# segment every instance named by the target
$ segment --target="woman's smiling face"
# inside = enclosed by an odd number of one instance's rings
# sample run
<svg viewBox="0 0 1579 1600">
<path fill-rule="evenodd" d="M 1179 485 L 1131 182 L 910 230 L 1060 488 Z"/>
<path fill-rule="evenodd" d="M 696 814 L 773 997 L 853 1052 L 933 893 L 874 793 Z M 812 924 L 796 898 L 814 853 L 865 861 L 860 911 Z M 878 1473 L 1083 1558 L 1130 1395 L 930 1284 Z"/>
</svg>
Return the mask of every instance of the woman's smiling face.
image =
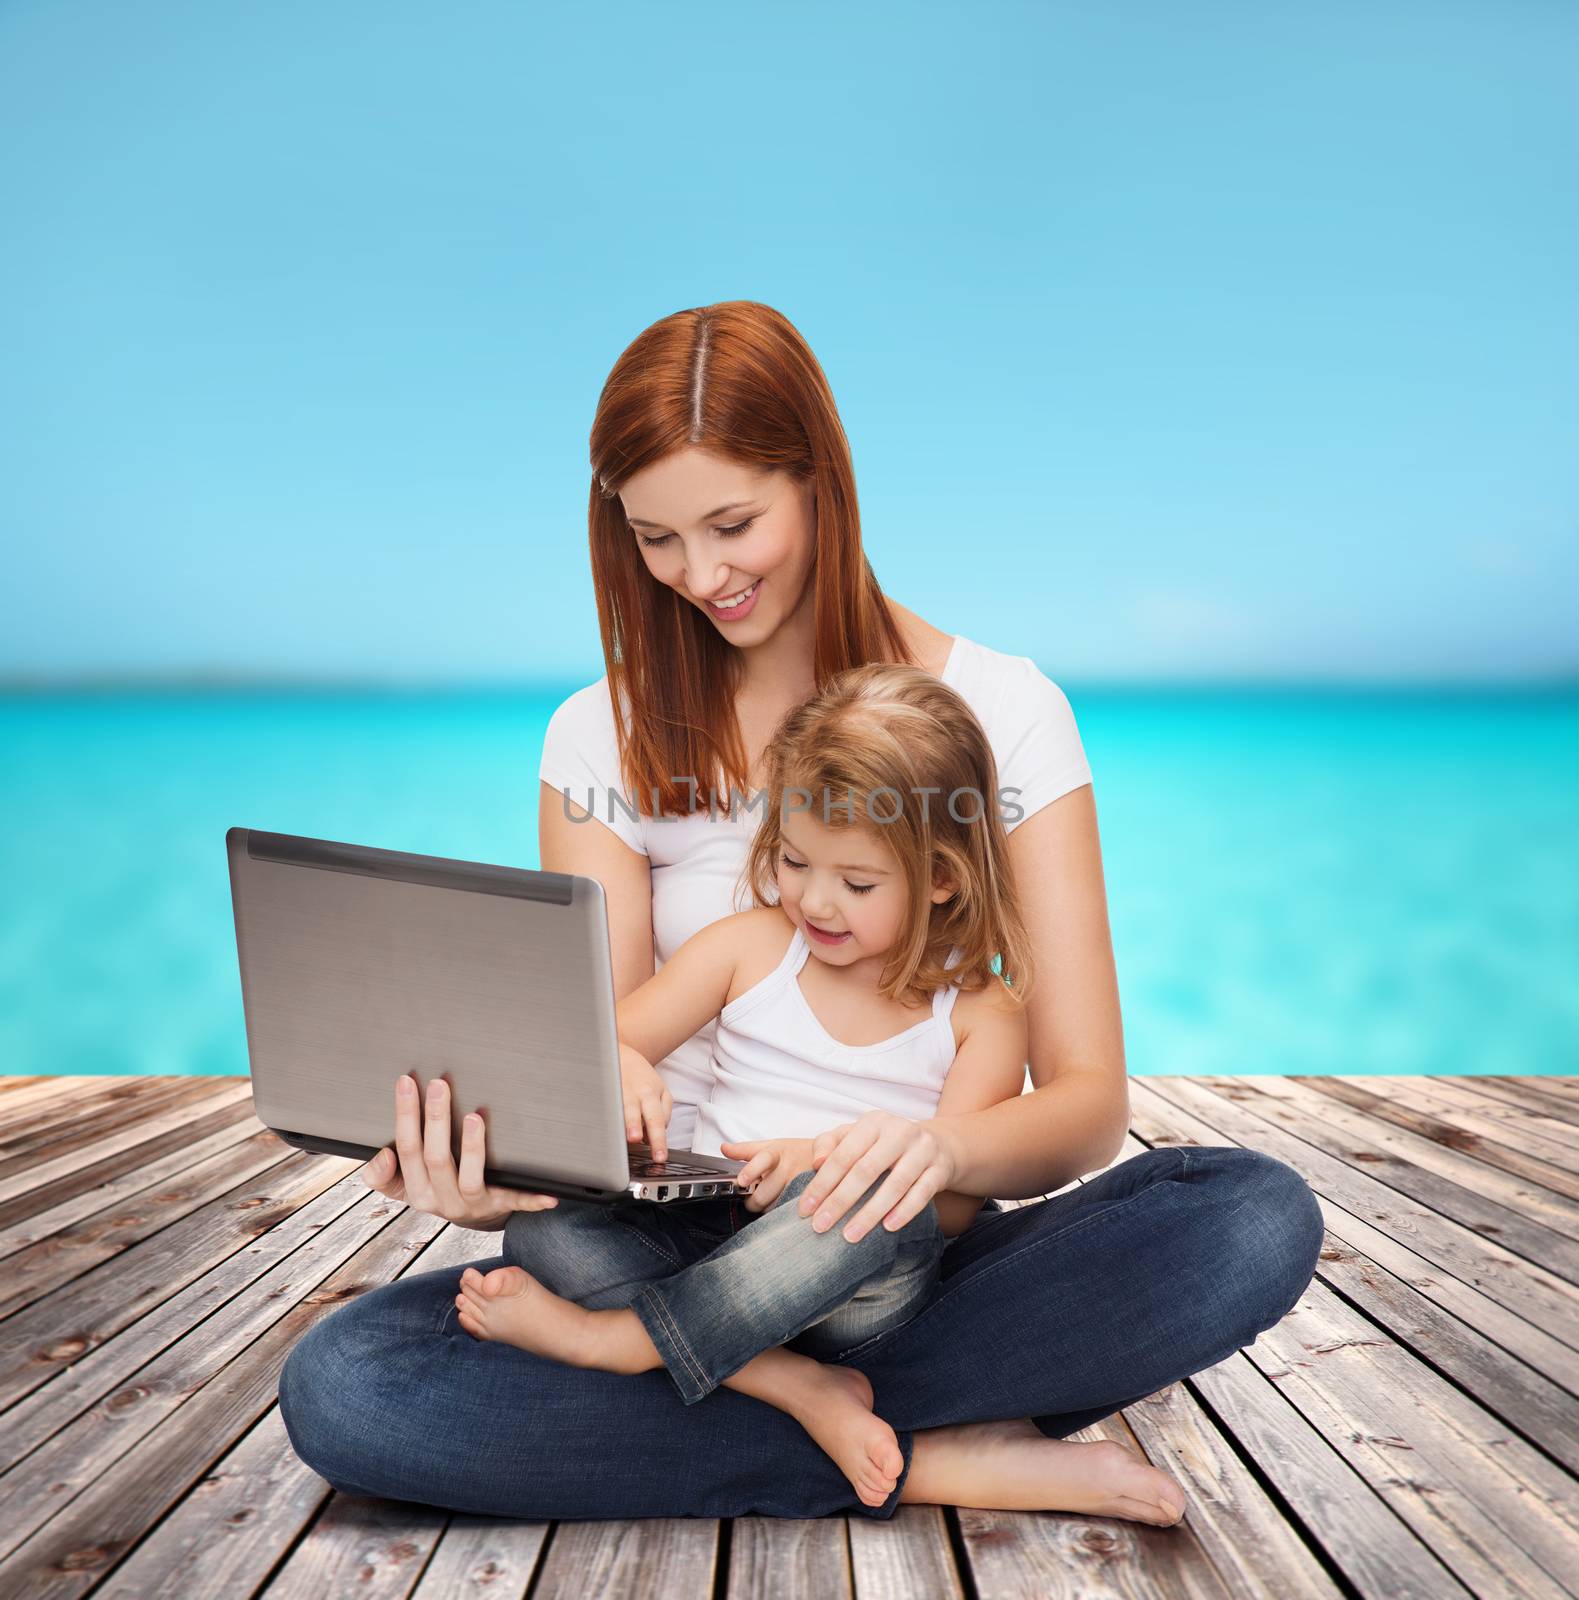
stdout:
<svg viewBox="0 0 1579 1600">
<path fill-rule="evenodd" d="M 763 473 L 690 447 L 673 453 L 630 477 L 618 492 L 632 536 L 651 575 L 701 610 L 729 642 L 742 648 L 762 643 L 796 610 L 804 596 L 813 561 L 815 518 L 813 490 L 781 472 Z"/>
</svg>

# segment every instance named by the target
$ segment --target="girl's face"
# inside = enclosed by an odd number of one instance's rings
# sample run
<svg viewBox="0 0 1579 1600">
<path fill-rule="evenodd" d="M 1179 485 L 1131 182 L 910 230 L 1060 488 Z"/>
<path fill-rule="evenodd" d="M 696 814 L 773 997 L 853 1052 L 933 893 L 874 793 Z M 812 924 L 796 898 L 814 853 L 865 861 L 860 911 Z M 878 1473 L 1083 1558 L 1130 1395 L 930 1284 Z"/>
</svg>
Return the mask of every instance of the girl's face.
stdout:
<svg viewBox="0 0 1579 1600">
<path fill-rule="evenodd" d="M 877 827 L 833 827 L 821 822 L 815 798 L 810 811 L 786 813 L 781 822 L 781 849 L 776 871 L 782 909 L 804 933 L 812 954 L 829 965 L 848 966 L 873 957 L 885 957 L 905 929 L 910 895 L 898 862 Z"/>
<path fill-rule="evenodd" d="M 619 495 L 634 540 L 651 575 L 702 611 L 729 643 L 745 648 L 765 642 L 802 603 L 812 565 L 815 523 L 813 491 L 780 472 L 758 474 L 748 467 L 690 448 L 673 453 L 628 479 Z"/>
</svg>

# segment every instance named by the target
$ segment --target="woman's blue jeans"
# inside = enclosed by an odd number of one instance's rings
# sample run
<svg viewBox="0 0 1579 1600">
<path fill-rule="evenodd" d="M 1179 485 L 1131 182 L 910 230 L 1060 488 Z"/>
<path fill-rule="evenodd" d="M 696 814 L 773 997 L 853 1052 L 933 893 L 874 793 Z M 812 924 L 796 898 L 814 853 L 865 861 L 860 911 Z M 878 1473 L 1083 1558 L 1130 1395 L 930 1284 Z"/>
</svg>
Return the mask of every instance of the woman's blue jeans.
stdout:
<svg viewBox="0 0 1579 1600">
<path fill-rule="evenodd" d="M 944 1250 L 937 1288 L 915 1316 L 840 1357 L 872 1380 L 877 1411 L 895 1428 L 909 1473 L 913 1431 L 955 1423 L 1031 1417 L 1044 1434 L 1060 1438 L 1229 1356 L 1286 1315 L 1312 1279 L 1323 1235 L 1321 1210 L 1303 1178 L 1281 1161 L 1244 1148 L 1168 1147 L 1141 1154 L 1055 1197 L 1011 1210 L 987 1210 Z M 457 1268 L 413 1275 L 368 1292 L 320 1321 L 294 1347 L 280 1375 L 280 1408 L 294 1449 L 337 1489 L 525 1520 L 854 1513 L 886 1518 L 896 1510 L 905 1475 L 882 1507 L 863 1506 L 840 1470 L 790 1415 L 726 1387 L 688 1406 L 664 1370 L 624 1376 L 568 1366 L 465 1333 L 456 1316 Z M 507 1263 L 503 1256 L 475 1263 L 481 1271 Z"/>
<path fill-rule="evenodd" d="M 504 1231 L 504 1255 L 556 1293 L 591 1309 L 629 1307 L 637 1314 L 685 1403 L 694 1405 L 760 1352 L 795 1341 L 796 1350 L 823 1361 L 840 1358 L 904 1322 L 924 1305 L 937 1279 L 945 1240 L 935 1206 L 930 1203 L 900 1230 L 874 1228 L 853 1245 L 835 1228 L 819 1234 L 799 1214 L 795 1204 L 816 1173 L 810 1169 L 794 1176 L 768 1211 L 747 1212 L 743 1196 L 664 1205 L 626 1199 L 610 1205 L 563 1199 L 551 1210 L 513 1215 Z M 884 1180 L 880 1177 L 851 1209 L 856 1211 Z"/>
</svg>

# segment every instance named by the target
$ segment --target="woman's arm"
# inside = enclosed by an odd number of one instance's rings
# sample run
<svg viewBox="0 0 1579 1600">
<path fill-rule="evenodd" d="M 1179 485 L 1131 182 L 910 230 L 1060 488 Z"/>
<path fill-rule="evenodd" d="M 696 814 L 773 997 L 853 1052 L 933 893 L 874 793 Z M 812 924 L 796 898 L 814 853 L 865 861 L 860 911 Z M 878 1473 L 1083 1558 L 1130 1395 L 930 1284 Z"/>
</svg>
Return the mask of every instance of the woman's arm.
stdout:
<svg viewBox="0 0 1579 1600">
<path fill-rule="evenodd" d="M 961 1024 L 960 1046 L 943 1084 L 936 1111 L 937 1117 L 961 1117 L 1015 1099 L 1023 1092 L 1028 1031 L 1025 1009 L 1010 998 L 1000 984 L 958 997 L 954 1014 Z M 945 1234 L 951 1237 L 965 1230 L 980 1209 L 983 1199 L 950 1188 L 932 1196 Z"/>
<path fill-rule="evenodd" d="M 932 1193 L 942 1188 L 978 1197 L 1024 1198 L 1049 1192 L 1111 1163 L 1121 1148 L 1130 1121 L 1122 1030 L 1092 787 L 1085 784 L 1028 816 L 1010 835 L 1009 848 L 1038 967 L 1027 1006 L 1032 1091 L 986 1109 L 916 1122 L 876 1112 L 819 1137 L 819 1172 L 799 1201 L 801 1212 L 838 1222 L 882 1170 L 891 1175 L 845 1229 L 846 1237 L 858 1238 L 885 1219 L 896 1229 L 918 1213 Z M 903 1157 L 906 1171 L 932 1174 L 930 1191 L 897 1170 Z"/>
<path fill-rule="evenodd" d="M 1036 961 L 1035 981 L 1027 1004 L 1032 1090 L 1012 1101 L 967 1115 L 939 1118 L 939 1135 L 953 1157 L 951 1187 L 973 1195 L 1019 1199 L 1055 1190 L 1114 1161 L 1128 1132 L 1129 1110 L 1121 1015 L 1092 785 L 1084 785 L 1027 817 L 1009 836 L 1009 850 Z"/>
<path fill-rule="evenodd" d="M 604 887 L 608 916 L 616 999 L 622 999 L 655 974 L 650 863 L 646 856 L 626 845 L 612 830 L 550 784 L 540 782 L 539 851 L 542 870 L 593 877 Z M 573 814 L 585 820 L 575 821 L 565 815 L 567 805 Z"/>
</svg>

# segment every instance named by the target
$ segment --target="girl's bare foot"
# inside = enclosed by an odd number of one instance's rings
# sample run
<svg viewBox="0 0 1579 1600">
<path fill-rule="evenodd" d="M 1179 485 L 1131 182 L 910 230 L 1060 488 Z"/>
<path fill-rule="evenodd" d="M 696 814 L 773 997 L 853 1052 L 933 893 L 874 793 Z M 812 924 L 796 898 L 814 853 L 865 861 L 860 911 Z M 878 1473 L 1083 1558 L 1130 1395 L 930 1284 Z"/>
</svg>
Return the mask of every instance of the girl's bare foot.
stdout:
<svg viewBox="0 0 1579 1600">
<path fill-rule="evenodd" d="M 810 1363 L 803 1390 L 781 1402 L 848 1477 L 863 1504 L 880 1507 L 892 1492 L 905 1463 L 893 1429 L 872 1411 L 873 1391 L 869 1379 L 857 1369 Z"/>
<path fill-rule="evenodd" d="M 661 1364 L 650 1340 L 635 1313 L 629 1310 L 589 1310 L 557 1295 L 517 1266 L 494 1269 L 485 1275 L 470 1267 L 463 1272 L 455 1302 L 461 1327 L 475 1337 L 506 1343 L 565 1363 L 619 1373 L 641 1372 Z"/>
<path fill-rule="evenodd" d="M 637 1314 L 629 1309 L 589 1310 L 559 1296 L 521 1269 L 510 1265 L 482 1274 L 470 1266 L 463 1271 L 455 1302 L 461 1327 L 474 1337 L 506 1343 L 562 1362 L 617 1373 L 637 1373 L 663 1364 Z M 771 1393 L 761 1395 L 793 1415 L 850 1480 L 863 1504 L 880 1505 L 892 1492 L 904 1463 L 893 1429 L 872 1411 L 873 1394 L 870 1382 L 859 1370 L 829 1366 L 785 1352 L 766 1352 L 758 1372 L 772 1374 Z M 743 1379 L 725 1381 L 749 1393 L 762 1393 L 762 1383 Z"/>
<path fill-rule="evenodd" d="M 914 1433 L 911 1469 L 901 1496 L 902 1501 L 997 1509 L 1047 1509 L 1130 1519 L 1168 1527 L 1183 1519 L 1185 1494 L 1176 1480 L 1113 1441 L 1079 1442 L 1046 1438 L 1029 1420 L 946 1426 Z"/>
</svg>

